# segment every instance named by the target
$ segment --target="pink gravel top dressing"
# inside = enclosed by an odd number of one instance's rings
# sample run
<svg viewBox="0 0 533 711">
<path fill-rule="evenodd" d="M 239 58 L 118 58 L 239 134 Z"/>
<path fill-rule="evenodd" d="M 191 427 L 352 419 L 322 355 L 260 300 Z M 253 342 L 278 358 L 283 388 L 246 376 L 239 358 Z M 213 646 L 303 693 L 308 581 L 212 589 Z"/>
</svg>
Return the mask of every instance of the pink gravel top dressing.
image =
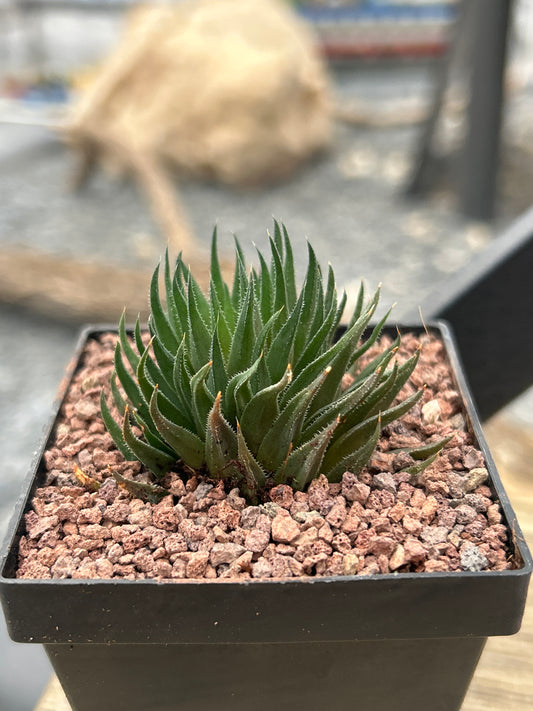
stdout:
<svg viewBox="0 0 533 711">
<path fill-rule="evenodd" d="M 500 508 L 486 483 L 488 475 L 483 457 L 466 430 L 461 397 L 455 388 L 442 344 L 433 336 L 404 335 L 399 355 L 402 361 L 422 346 L 419 366 L 402 392 L 403 397 L 426 385 L 422 400 L 406 415 L 386 428 L 370 463 L 358 476 L 346 471 L 340 483 L 330 484 L 323 475 L 313 481 L 306 492 L 294 492 L 287 484 L 274 487 L 263 505 L 249 506 L 236 489 L 225 491 L 223 483 L 195 476 L 186 480 L 182 471 L 170 472 L 161 483 L 169 492 L 157 505 L 132 497 L 109 476 L 109 470 L 145 483 L 148 476 L 139 463 L 126 462 L 117 450 L 99 415 L 100 388 L 109 386 L 116 335 L 106 334 L 88 342 L 79 368 L 66 395 L 51 447 L 45 452 L 46 484 L 37 489 L 25 518 L 26 530 L 20 541 L 17 577 L 26 578 L 225 579 L 253 579 L 356 575 L 416 572 L 502 570 L 512 568 L 507 529 L 501 522 Z M 436 461 L 415 482 L 404 470 L 414 462 L 404 448 L 414 448 L 454 433 Z M 76 467 L 101 484 L 97 492 L 85 489 L 73 473 Z"/>
</svg>

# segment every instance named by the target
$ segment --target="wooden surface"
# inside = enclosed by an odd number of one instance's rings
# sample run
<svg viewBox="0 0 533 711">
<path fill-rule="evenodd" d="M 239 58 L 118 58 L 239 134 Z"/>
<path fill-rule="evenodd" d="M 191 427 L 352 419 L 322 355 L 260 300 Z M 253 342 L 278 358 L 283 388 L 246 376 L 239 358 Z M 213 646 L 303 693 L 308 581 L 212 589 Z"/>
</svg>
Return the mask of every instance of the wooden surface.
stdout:
<svg viewBox="0 0 533 711">
<path fill-rule="evenodd" d="M 498 637 L 489 639 L 461 711 L 528 711 L 533 708 L 533 594 L 530 594 L 521 631 L 512 637 Z M 533 548 L 533 428 L 522 427 L 501 415 L 492 419 L 484 429 L 501 476 L 518 518 L 524 535 L 530 547 Z M 34 711 L 71 711 L 57 680 L 53 677 Z"/>
</svg>

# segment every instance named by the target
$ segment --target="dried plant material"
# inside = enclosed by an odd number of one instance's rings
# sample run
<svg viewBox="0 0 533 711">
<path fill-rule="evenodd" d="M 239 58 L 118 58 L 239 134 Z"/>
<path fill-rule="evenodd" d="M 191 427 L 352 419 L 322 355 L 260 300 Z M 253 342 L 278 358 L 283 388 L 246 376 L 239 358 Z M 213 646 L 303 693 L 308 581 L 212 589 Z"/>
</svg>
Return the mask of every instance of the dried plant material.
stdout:
<svg viewBox="0 0 533 711">
<path fill-rule="evenodd" d="M 68 131 L 72 144 L 82 153 L 78 179 L 83 180 L 97 160 L 117 172 L 133 172 L 139 181 L 165 234 L 185 252 L 192 247 L 191 232 L 164 168 L 167 164 L 186 174 L 237 185 L 259 184 L 285 176 L 313 153 L 329 144 L 331 125 L 331 107 L 327 77 L 308 30 L 289 8 L 276 0 L 193 0 L 173 6 L 142 8 L 132 13 L 125 37 L 96 80 L 73 112 Z"/>
<path fill-rule="evenodd" d="M 117 472 L 110 470 L 110 473 L 120 487 L 127 492 L 132 498 L 136 498 L 153 503 L 157 503 L 167 496 L 169 492 L 164 488 L 154 484 L 139 482 L 129 478 L 124 477 Z"/>
<path fill-rule="evenodd" d="M 76 466 L 74 469 L 74 474 L 76 478 L 82 485 L 86 489 L 91 492 L 95 492 L 99 490 L 101 483 L 89 475 L 86 475 L 80 467 Z"/>
</svg>

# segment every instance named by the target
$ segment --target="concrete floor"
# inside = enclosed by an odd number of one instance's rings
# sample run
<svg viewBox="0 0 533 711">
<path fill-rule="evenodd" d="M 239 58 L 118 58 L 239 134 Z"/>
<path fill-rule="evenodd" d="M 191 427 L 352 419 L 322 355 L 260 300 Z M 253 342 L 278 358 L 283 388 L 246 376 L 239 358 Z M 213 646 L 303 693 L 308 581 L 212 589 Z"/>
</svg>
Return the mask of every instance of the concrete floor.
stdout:
<svg viewBox="0 0 533 711">
<path fill-rule="evenodd" d="M 361 129 L 339 125 L 333 150 L 310 164 L 287 182 L 259 191 L 243 193 L 192 181 L 181 185 L 182 197 L 201 242 L 207 246 L 214 221 L 219 223 L 223 247 L 231 242 L 231 232 L 237 232 L 251 258 L 253 241 L 264 248 L 272 215 L 284 220 L 293 238 L 300 274 L 304 268 L 305 239 L 309 237 L 322 263 L 332 262 L 339 286 L 353 295 L 363 277 L 371 288 L 383 281 L 383 307 L 398 301 L 395 316 L 398 321 L 457 270 L 467 264 L 515 214 L 504 206 L 494 226 L 472 223 L 458 216 L 447 193 L 417 204 L 403 199 L 402 194 L 419 128 Z M 44 129 L 0 125 L 0 245 L 23 245 L 53 253 L 100 259 L 119 264 L 154 265 L 163 245 L 147 209 L 131 185 L 113 183 L 100 174 L 83 194 L 73 197 L 65 189 L 71 157 L 55 135 Z M 19 488 L 48 416 L 49 408 L 76 336 L 74 327 L 46 320 L 30 312 L 0 307 L 0 430 L 3 442 L 0 470 L 0 535 L 4 531 Z M 427 66 L 406 66 L 384 68 L 360 67 L 335 73 L 335 82 L 342 99 L 365 98 L 377 106 L 405 95 L 426 96 L 432 79 Z M 30 711 L 51 670 L 40 648 L 11 644 L 0 622 L 0 710 Z M 531 423 L 531 393 L 513 405 L 511 410 L 527 423 Z M 528 115 L 522 103 L 514 114 Z"/>
</svg>

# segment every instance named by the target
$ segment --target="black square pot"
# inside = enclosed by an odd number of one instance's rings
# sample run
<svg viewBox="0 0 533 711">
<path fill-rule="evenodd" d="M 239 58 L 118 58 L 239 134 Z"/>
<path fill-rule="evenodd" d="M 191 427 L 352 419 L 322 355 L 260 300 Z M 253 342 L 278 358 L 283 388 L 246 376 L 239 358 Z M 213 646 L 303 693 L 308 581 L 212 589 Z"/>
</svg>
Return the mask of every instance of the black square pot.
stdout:
<svg viewBox="0 0 533 711">
<path fill-rule="evenodd" d="M 467 423 L 485 456 L 493 489 L 501 505 L 504 521 L 513 535 L 515 569 L 495 572 L 410 573 L 279 580 L 158 582 L 154 580 L 32 580 L 15 578 L 18 543 L 23 531 L 23 516 L 43 475 L 42 456 L 49 442 L 63 397 L 56 402 L 54 414 L 17 506 L 0 559 L 0 594 L 10 634 L 15 641 L 43 644 L 74 711 L 148 711 L 206 711 L 214 709 L 237 711 L 288 711 L 292 709 L 350 711 L 453 711 L 459 709 L 487 636 L 513 634 L 519 629 L 533 563 L 483 436 L 448 328 L 441 323 L 431 326 L 443 340 L 464 404 Z M 86 328 L 78 346 L 78 357 L 86 340 L 109 328 Z M 65 392 L 77 365 L 74 360 L 64 386 Z"/>
</svg>

